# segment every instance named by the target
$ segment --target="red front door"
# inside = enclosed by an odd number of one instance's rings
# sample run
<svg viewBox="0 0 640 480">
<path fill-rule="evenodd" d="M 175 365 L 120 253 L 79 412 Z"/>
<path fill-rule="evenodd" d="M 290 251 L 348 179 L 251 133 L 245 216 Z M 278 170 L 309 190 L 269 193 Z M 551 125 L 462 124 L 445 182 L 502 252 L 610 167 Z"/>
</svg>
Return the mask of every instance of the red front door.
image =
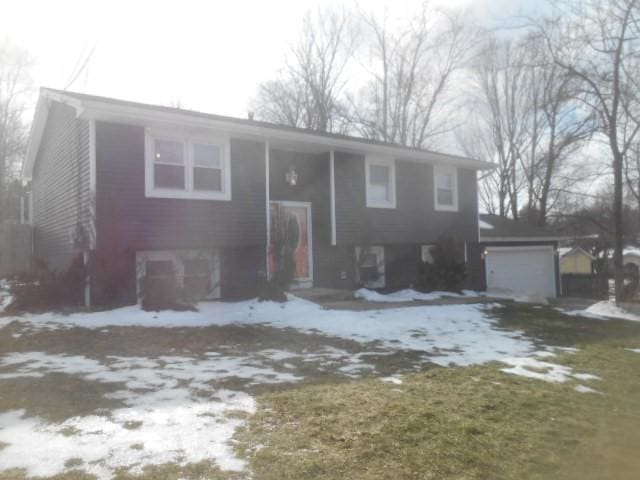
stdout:
<svg viewBox="0 0 640 480">
<path fill-rule="evenodd" d="M 283 253 L 292 255 L 295 266 L 294 280 L 301 285 L 312 281 L 311 231 L 310 204 L 295 202 L 270 202 L 270 235 L 269 258 L 269 269 L 270 273 L 276 272 L 280 267 Z"/>
</svg>

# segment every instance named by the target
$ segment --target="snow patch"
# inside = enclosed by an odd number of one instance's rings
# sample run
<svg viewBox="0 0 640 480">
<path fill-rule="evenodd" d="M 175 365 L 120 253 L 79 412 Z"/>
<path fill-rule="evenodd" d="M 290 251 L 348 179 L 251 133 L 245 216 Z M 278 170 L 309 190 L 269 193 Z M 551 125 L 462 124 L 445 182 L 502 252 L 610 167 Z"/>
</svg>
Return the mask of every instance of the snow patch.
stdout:
<svg viewBox="0 0 640 480">
<path fill-rule="evenodd" d="M 9 286 L 8 282 L 4 279 L 0 279 L 0 313 L 3 313 L 6 308 L 13 302 L 13 297 L 9 291 Z M 0 324 L 0 328 L 4 325 Z"/>
<path fill-rule="evenodd" d="M 640 322 L 640 315 L 628 311 L 615 303 L 615 301 L 610 300 L 606 300 L 594 304 L 583 310 L 573 310 L 567 311 L 559 309 L 562 313 L 573 316 L 580 316 L 588 318 L 600 320 L 619 319 Z"/>
<path fill-rule="evenodd" d="M 353 293 L 355 298 L 373 302 L 400 302 L 423 301 L 429 301 L 447 298 L 459 298 L 464 296 L 456 293 L 440 291 L 435 291 L 426 293 L 417 291 L 412 289 L 406 289 L 390 293 L 384 294 L 364 288 L 362 288 Z"/>
<path fill-rule="evenodd" d="M 598 376 L 587 373 L 573 373 L 572 368 L 566 366 L 539 360 L 533 357 L 522 357 L 518 358 L 508 358 L 499 360 L 511 367 L 501 369 L 502 372 L 553 383 L 563 383 L 573 378 L 584 381 L 591 380 L 602 380 Z"/>
<path fill-rule="evenodd" d="M 574 387 L 574 390 L 580 393 L 595 393 L 600 394 L 602 393 L 598 391 L 586 386 L 582 385 L 576 385 L 578 386 Z"/>
<path fill-rule="evenodd" d="M 380 378 L 381 381 L 392 384 L 399 385 L 403 383 L 402 379 L 396 376 L 387 376 L 389 377 L 384 377 Z"/>
<path fill-rule="evenodd" d="M 79 458 L 82 462 L 78 467 L 105 480 L 112 478 L 116 469 L 123 468 L 133 474 L 140 473 L 142 465 L 154 465 L 172 462 L 182 465 L 208 460 L 214 461 L 222 470 L 242 471 L 246 463 L 235 456 L 231 442 L 234 432 L 246 422 L 231 413 L 242 412 L 249 415 L 255 412 L 254 399 L 246 393 L 216 387 L 217 383 L 229 378 L 240 378 L 252 383 L 276 383 L 299 381 L 301 377 L 253 363 L 252 358 L 211 355 L 203 359 L 164 356 L 156 358 L 134 357 L 110 357 L 104 362 L 81 356 L 57 355 L 40 352 L 17 352 L 1 357 L 0 366 L 5 371 L 0 378 L 39 377 L 53 372 L 78 375 L 87 380 L 122 384 L 124 388 L 110 393 L 106 397 L 122 401 L 125 406 L 110 411 L 108 415 L 95 415 L 72 417 L 59 424 L 48 423 L 43 419 L 25 416 L 25 411 L 17 410 L 0 413 L 0 442 L 8 444 L 0 452 L 0 471 L 13 468 L 24 468 L 29 476 L 51 476 L 64 473 L 70 460 Z M 34 444 L 44 447 L 34 449 Z"/>
</svg>

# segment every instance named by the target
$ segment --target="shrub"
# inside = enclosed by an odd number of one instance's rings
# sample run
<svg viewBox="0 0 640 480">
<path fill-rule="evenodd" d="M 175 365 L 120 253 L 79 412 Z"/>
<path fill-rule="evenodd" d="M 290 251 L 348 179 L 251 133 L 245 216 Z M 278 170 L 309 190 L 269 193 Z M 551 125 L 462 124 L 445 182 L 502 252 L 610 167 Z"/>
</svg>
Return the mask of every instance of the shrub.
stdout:
<svg viewBox="0 0 640 480">
<path fill-rule="evenodd" d="M 433 263 L 421 262 L 418 266 L 418 272 L 417 289 L 425 292 L 437 290 L 446 291 L 459 292 L 467 275 L 466 263 L 460 261 L 455 241 L 453 237 L 445 236 L 441 236 L 431 250 L 431 255 L 433 259 Z"/>
<path fill-rule="evenodd" d="M 78 306 L 84 304 L 84 290 L 87 273 L 82 254 L 76 256 L 68 269 L 64 272 L 50 271 L 43 261 L 35 261 L 35 273 L 14 277 L 10 282 L 10 290 L 13 300 L 6 310 L 11 311 L 23 311 L 66 306 Z"/>
</svg>

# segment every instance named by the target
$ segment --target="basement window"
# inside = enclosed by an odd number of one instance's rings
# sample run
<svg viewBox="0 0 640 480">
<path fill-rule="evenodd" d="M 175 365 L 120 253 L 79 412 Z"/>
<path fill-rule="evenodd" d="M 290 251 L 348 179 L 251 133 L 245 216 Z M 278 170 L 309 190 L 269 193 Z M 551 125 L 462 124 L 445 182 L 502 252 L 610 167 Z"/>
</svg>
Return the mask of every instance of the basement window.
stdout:
<svg viewBox="0 0 640 480">
<path fill-rule="evenodd" d="M 147 197 L 220 200 L 231 200 L 230 164 L 230 148 L 228 139 L 178 137 L 168 134 L 147 132 L 145 147 L 145 193 Z"/>
</svg>

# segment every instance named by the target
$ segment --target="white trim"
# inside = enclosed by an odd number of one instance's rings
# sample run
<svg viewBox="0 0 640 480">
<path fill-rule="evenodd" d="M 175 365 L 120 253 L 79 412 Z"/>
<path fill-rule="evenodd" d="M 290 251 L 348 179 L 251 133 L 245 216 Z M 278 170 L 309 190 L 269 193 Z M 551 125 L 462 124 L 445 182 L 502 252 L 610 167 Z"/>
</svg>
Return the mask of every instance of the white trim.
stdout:
<svg viewBox="0 0 640 480">
<path fill-rule="evenodd" d="M 359 259 L 362 252 L 364 250 L 372 254 L 376 257 L 376 267 L 379 277 L 373 281 L 369 282 L 362 282 L 360 269 L 363 265 L 358 264 L 357 269 L 357 275 L 358 281 L 363 283 L 366 288 L 386 288 L 386 273 L 385 250 L 384 246 L 380 245 L 371 245 L 369 246 L 355 246 L 355 252 L 356 258 Z"/>
<path fill-rule="evenodd" d="M 365 158 L 365 178 L 366 206 L 369 208 L 373 208 L 396 209 L 396 164 L 395 159 L 386 158 L 384 157 L 367 155 Z M 370 199 L 370 166 L 380 166 L 388 168 L 389 174 L 389 182 L 388 186 L 390 199 L 386 202 L 382 202 Z"/>
<path fill-rule="evenodd" d="M 458 184 L 458 172 L 456 166 L 444 165 L 434 165 L 433 172 L 434 210 L 439 211 L 444 211 L 457 212 L 459 207 L 458 192 L 459 191 Z M 451 205 L 445 204 L 440 204 L 438 200 L 438 190 L 437 179 L 438 175 L 452 175 L 452 196 L 453 202 Z"/>
<path fill-rule="evenodd" d="M 495 251 L 499 252 L 512 251 L 521 251 L 544 250 L 549 250 L 553 251 L 554 247 L 550 245 L 530 245 L 526 246 L 522 245 L 516 246 L 486 246 L 485 249 L 487 251 Z"/>
<path fill-rule="evenodd" d="M 335 191 L 335 151 L 332 149 L 329 154 L 330 180 L 330 213 L 331 233 L 331 237 L 330 241 L 332 246 L 337 245 L 336 218 Z"/>
<path fill-rule="evenodd" d="M 296 286 L 303 288 L 311 287 L 313 286 L 314 272 L 313 254 L 312 221 L 312 206 L 311 202 L 287 201 L 274 200 L 269 203 L 278 204 L 287 207 L 287 206 L 294 207 L 302 207 L 306 208 L 308 213 L 307 218 L 307 235 L 309 271 L 309 277 L 299 279 L 295 279 Z"/>
<path fill-rule="evenodd" d="M 158 261 L 168 260 L 172 262 L 176 271 L 176 278 L 181 287 L 184 280 L 184 264 L 181 259 L 206 258 L 209 262 L 210 268 L 212 289 L 205 299 L 213 299 L 220 298 L 221 293 L 220 284 L 220 272 L 221 264 L 218 250 L 202 249 L 178 249 L 174 250 L 139 250 L 135 252 L 136 258 L 136 295 L 140 298 L 140 279 L 146 275 L 146 261 Z"/>
<path fill-rule="evenodd" d="M 506 242 L 518 242 L 522 243 L 539 242 L 555 242 L 565 240 L 573 239 L 575 237 L 553 237 L 549 236 L 545 237 L 537 237 L 533 236 L 529 237 L 499 237 L 481 236 L 478 242 L 484 243 L 488 243 L 495 242 L 499 243 Z"/>
<path fill-rule="evenodd" d="M 230 139 L 226 137 L 188 134 L 182 135 L 167 131 L 146 129 L 145 134 L 145 196 L 149 198 L 167 198 L 212 200 L 231 201 L 231 173 L 230 150 Z M 185 175 L 185 186 L 183 190 L 176 189 L 158 188 L 154 187 L 154 169 L 155 161 L 153 155 L 155 140 L 164 140 L 178 142 L 183 144 L 183 152 Z M 220 147 L 223 152 L 222 160 L 221 184 L 222 192 L 202 191 L 194 190 L 193 170 L 198 167 L 194 163 L 194 145 L 211 145 Z"/>
<path fill-rule="evenodd" d="M 269 255 L 271 235 L 270 228 L 271 224 L 270 205 L 270 147 L 269 142 L 267 139 L 265 142 L 265 186 L 266 208 L 266 244 L 265 271 L 267 279 L 270 279 L 269 260 Z"/>
</svg>

